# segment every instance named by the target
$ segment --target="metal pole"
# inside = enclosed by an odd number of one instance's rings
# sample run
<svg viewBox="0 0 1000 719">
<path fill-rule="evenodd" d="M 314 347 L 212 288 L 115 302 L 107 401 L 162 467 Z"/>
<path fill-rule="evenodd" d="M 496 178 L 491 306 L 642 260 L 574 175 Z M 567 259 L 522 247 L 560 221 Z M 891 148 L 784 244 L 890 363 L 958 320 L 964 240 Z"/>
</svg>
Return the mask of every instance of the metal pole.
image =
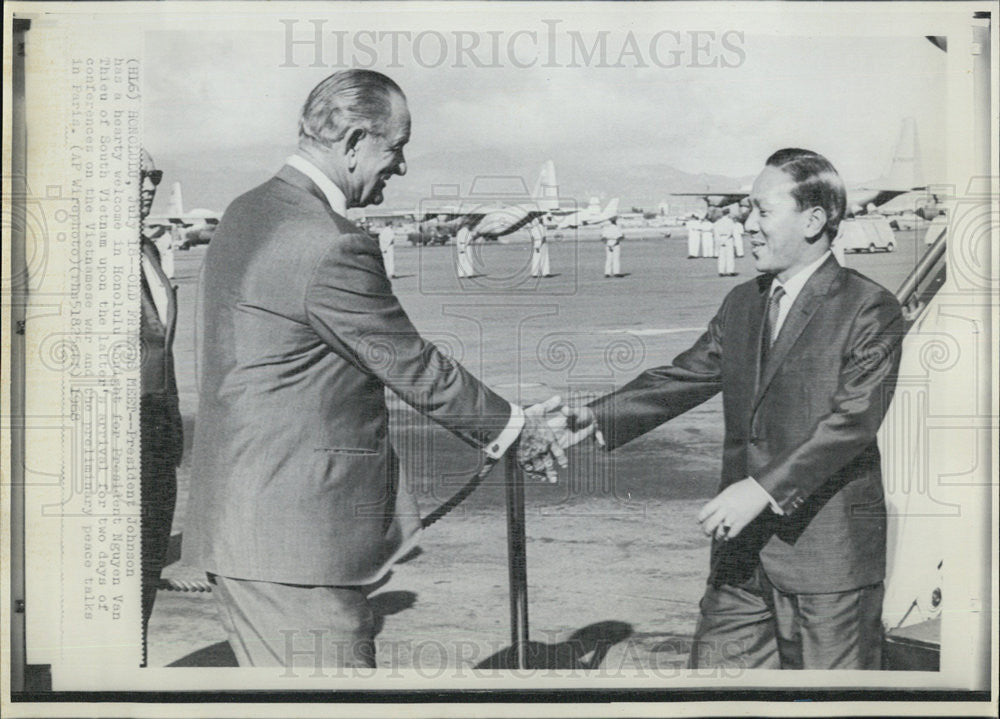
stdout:
<svg viewBox="0 0 1000 719">
<path fill-rule="evenodd" d="M 505 464 L 509 580 L 510 590 L 511 633 L 511 653 L 517 669 L 529 669 L 528 648 L 529 641 L 526 559 L 524 484 L 523 475 L 516 461 L 517 443 L 505 455 Z"/>
</svg>

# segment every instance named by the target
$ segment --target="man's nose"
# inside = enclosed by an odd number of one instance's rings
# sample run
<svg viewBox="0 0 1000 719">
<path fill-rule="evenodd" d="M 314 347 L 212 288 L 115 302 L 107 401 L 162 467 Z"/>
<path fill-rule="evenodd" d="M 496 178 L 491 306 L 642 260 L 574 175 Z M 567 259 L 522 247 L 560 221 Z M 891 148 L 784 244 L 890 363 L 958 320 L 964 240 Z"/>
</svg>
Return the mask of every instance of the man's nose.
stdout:
<svg viewBox="0 0 1000 719">
<path fill-rule="evenodd" d="M 750 233 L 757 233 L 759 230 L 759 224 L 756 210 L 751 212 L 746 221 L 745 226 L 746 231 Z"/>
<path fill-rule="evenodd" d="M 397 164 L 395 172 L 401 176 L 405 176 L 407 169 L 407 167 L 405 159 L 400 159 L 399 163 Z"/>
</svg>

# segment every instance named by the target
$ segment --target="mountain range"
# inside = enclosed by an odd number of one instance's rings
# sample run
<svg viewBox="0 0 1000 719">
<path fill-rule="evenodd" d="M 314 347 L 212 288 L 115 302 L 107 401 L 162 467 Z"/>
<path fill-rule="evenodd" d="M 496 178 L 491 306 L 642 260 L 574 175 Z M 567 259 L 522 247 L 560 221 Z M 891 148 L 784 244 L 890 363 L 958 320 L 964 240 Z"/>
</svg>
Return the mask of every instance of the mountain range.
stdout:
<svg viewBox="0 0 1000 719">
<path fill-rule="evenodd" d="M 530 191 L 534 187 L 543 161 L 553 159 L 561 198 L 584 206 L 594 195 L 605 202 L 612 197 L 620 197 L 622 210 L 634 207 L 653 209 L 662 201 L 668 201 L 674 209 L 691 207 L 696 201 L 691 198 L 670 198 L 671 192 L 726 191 L 738 190 L 752 181 L 752 176 L 730 177 L 718 174 L 686 172 L 659 156 L 623 158 L 612 152 L 581 154 L 578 148 L 526 148 L 516 154 L 505 150 L 469 149 L 407 155 L 407 176 L 391 178 L 387 186 L 384 207 L 388 209 L 411 210 L 435 192 L 453 194 L 456 185 L 461 196 L 467 196 L 477 178 L 482 178 L 476 187 L 491 186 L 519 187 L 519 178 Z M 227 157 L 211 160 L 207 153 L 155 157 L 157 167 L 164 171 L 164 183 L 157 197 L 154 212 L 165 210 L 170 186 L 178 180 L 182 183 L 185 209 L 203 207 L 221 211 L 237 196 L 269 178 L 295 147 L 268 145 L 227 152 Z"/>
</svg>

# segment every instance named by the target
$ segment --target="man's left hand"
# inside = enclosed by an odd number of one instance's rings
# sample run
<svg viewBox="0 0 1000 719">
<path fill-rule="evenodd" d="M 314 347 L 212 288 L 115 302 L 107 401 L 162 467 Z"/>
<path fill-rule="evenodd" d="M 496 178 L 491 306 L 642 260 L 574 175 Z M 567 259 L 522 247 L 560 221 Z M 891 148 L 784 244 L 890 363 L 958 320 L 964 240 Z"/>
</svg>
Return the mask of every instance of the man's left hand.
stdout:
<svg viewBox="0 0 1000 719">
<path fill-rule="evenodd" d="M 770 505 L 770 496 L 753 478 L 746 478 L 729 486 L 706 504 L 698 514 L 698 520 L 704 533 L 722 541 L 734 538 L 755 518 Z"/>
<path fill-rule="evenodd" d="M 524 411 L 525 421 L 518 446 L 517 459 L 525 473 L 533 479 L 554 483 L 559 479 L 556 465 L 565 468 L 568 463 L 564 450 L 559 441 L 556 431 L 565 428 L 565 416 L 561 413 L 562 401 L 559 396 L 554 396 L 544 402 L 531 406 Z"/>
</svg>

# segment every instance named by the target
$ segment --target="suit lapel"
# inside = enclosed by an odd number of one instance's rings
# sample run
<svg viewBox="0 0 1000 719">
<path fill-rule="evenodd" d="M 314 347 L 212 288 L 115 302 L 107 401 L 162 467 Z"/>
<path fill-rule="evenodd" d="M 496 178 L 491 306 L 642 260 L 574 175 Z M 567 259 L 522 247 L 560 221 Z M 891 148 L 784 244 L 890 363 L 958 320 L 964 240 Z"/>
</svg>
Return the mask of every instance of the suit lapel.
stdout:
<svg viewBox="0 0 1000 719">
<path fill-rule="evenodd" d="M 141 250 L 147 256 L 156 276 L 152 278 L 146 278 L 147 285 L 152 282 L 156 282 L 163 288 L 167 301 L 167 315 L 163 333 L 169 337 L 175 324 L 176 308 L 176 300 L 172 284 L 162 269 L 159 250 L 152 241 L 143 237 L 141 243 Z M 160 317 L 157 313 L 157 322 Z"/>
<path fill-rule="evenodd" d="M 754 403 L 754 409 L 758 405 L 777 371 L 821 304 L 840 268 L 832 254 L 808 280 L 790 309 L 774 344 L 769 350 L 765 364 L 758 373 L 760 379 Z M 760 352 L 758 352 L 758 364 L 760 361 Z M 761 337 L 760 342 L 766 341 Z"/>
</svg>

